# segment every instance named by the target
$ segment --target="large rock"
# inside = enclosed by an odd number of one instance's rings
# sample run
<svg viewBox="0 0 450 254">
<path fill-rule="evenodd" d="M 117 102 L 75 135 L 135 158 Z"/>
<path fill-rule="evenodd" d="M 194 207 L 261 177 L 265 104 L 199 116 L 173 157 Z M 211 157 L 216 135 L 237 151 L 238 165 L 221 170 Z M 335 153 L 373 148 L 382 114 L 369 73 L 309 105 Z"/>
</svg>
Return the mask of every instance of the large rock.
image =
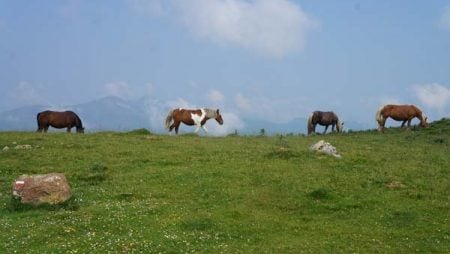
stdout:
<svg viewBox="0 0 450 254">
<path fill-rule="evenodd" d="M 311 150 L 327 154 L 331 155 L 337 158 L 339 158 L 342 156 L 337 152 L 336 148 L 329 143 L 324 141 L 325 140 L 320 140 L 320 141 L 314 144 L 310 147 L 310 151 Z"/>
<path fill-rule="evenodd" d="M 67 200 L 71 197 L 71 190 L 69 185 L 64 174 L 58 173 L 50 173 L 52 174 L 38 175 L 22 175 L 14 182 L 13 187 L 13 196 L 21 199 L 21 203 L 28 204 L 36 205 L 43 204 L 58 204 L 63 202 Z"/>
</svg>

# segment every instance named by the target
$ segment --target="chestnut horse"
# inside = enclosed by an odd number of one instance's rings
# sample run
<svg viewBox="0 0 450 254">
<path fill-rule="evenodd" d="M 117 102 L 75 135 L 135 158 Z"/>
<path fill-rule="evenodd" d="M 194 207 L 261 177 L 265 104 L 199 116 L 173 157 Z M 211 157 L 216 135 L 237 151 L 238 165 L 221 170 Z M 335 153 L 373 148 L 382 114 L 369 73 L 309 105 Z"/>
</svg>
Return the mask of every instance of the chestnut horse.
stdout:
<svg viewBox="0 0 450 254">
<path fill-rule="evenodd" d="M 420 109 L 413 105 L 395 105 L 389 104 L 380 107 L 376 113 L 376 120 L 379 126 L 378 129 L 380 132 L 384 132 L 385 122 L 389 117 L 397 121 L 403 121 L 401 127 L 402 129 L 407 121 L 407 128 L 410 129 L 411 120 L 417 117 L 420 121 L 420 127 L 428 127 L 427 118 Z"/>
<path fill-rule="evenodd" d="M 41 131 L 47 132 L 49 126 L 60 129 L 63 128 L 67 128 L 67 132 L 70 132 L 72 127 L 76 127 L 77 133 L 84 133 L 84 129 L 82 123 L 80 119 L 74 112 L 70 111 L 60 112 L 47 110 L 37 114 L 37 121 L 38 127 L 37 132 L 43 132 Z"/>
<path fill-rule="evenodd" d="M 197 133 L 200 127 L 207 133 L 207 130 L 204 125 L 208 119 L 214 118 L 221 126 L 223 124 L 223 120 L 221 114 L 219 113 L 219 109 L 211 109 L 207 108 L 195 109 L 185 109 L 179 108 L 175 109 L 169 111 L 165 122 L 165 126 L 170 132 L 175 128 L 176 135 L 178 134 L 178 130 L 181 123 L 182 122 L 187 125 L 191 126 L 196 125 L 197 127 L 195 131 Z M 174 122 L 170 125 L 172 121 Z"/>
<path fill-rule="evenodd" d="M 341 132 L 343 128 L 343 122 L 340 121 L 337 115 L 333 112 L 329 111 L 330 112 L 315 111 L 309 116 L 307 125 L 308 131 L 308 135 L 315 132 L 316 125 L 318 124 L 325 127 L 323 134 L 325 134 L 330 124 L 332 127 L 332 131 L 333 133 L 336 125 L 337 132 Z"/>
</svg>

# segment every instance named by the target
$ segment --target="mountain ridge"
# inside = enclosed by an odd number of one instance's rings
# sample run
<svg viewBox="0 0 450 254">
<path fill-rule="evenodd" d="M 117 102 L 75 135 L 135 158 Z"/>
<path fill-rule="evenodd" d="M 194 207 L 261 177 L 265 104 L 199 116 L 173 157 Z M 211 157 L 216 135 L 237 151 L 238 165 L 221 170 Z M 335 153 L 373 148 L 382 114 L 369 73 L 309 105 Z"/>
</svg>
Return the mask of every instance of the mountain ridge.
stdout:
<svg viewBox="0 0 450 254">
<path fill-rule="evenodd" d="M 37 105 L 25 106 L 10 110 L 0 112 L 0 131 L 32 131 L 36 130 L 36 117 L 37 113 L 45 110 L 54 110 L 58 111 L 71 110 L 77 113 L 80 117 L 87 132 L 92 131 L 127 131 L 135 129 L 144 128 L 148 129 L 156 133 L 166 133 L 164 126 L 164 121 L 166 114 L 171 107 L 155 99 L 147 98 L 142 98 L 135 100 L 128 100 L 113 96 L 108 96 L 83 103 L 72 105 L 57 106 L 45 105 Z M 243 126 L 238 128 L 230 126 L 229 130 L 244 134 L 259 134 L 263 128 L 266 135 L 293 133 L 291 134 L 306 133 L 306 125 L 307 119 L 303 117 L 297 117 L 285 123 L 277 123 L 260 119 L 242 118 Z M 367 129 L 366 125 L 354 122 L 348 122 L 344 127 L 348 129 L 356 130 Z M 317 125 L 316 132 L 322 132 L 324 127 Z M 330 126 L 328 131 L 332 131 Z M 56 130 L 51 127 L 51 131 Z M 190 128 L 185 131 L 190 132 Z"/>
</svg>

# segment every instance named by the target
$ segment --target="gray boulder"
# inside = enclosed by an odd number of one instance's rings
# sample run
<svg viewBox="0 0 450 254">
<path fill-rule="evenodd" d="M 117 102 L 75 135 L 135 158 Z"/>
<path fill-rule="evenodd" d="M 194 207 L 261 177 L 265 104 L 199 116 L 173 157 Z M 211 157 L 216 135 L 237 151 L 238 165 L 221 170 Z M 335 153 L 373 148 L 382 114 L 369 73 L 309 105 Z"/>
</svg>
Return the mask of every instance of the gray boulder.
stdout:
<svg viewBox="0 0 450 254">
<path fill-rule="evenodd" d="M 36 205 L 45 204 L 58 204 L 68 200 L 71 196 L 71 189 L 64 174 L 60 173 L 50 173 L 52 174 L 38 175 L 25 175 L 19 176 L 14 183 L 12 188 L 12 192 L 13 196 L 21 199 L 21 203 L 28 204 Z"/>
<path fill-rule="evenodd" d="M 324 141 L 325 140 L 320 140 L 320 141 L 314 144 L 310 147 L 310 150 L 319 152 L 331 155 L 337 158 L 341 158 L 341 155 L 337 152 L 336 148 L 329 143 Z"/>
</svg>

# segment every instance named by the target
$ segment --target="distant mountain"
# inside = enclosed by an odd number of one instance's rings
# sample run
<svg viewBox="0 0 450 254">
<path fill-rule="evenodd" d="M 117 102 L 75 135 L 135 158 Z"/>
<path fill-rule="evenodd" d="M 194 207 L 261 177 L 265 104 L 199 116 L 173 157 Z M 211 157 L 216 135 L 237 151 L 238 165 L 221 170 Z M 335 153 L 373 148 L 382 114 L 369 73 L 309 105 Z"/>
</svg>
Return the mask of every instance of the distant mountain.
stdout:
<svg viewBox="0 0 450 254">
<path fill-rule="evenodd" d="M 80 116 L 86 129 L 91 130 L 127 130 L 148 127 L 149 123 L 149 119 L 145 113 L 144 108 L 139 105 L 135 102 L 127 101 L 117 97 L 107 97 L 86 103 L 73 106 L 73 110 Z"/>
<path fill-rule="evenodd" d="M 245 127 L 241 131 L 242 133 L 251 134 L 259 134 L 263 128 L 266 135 L 270 135 L 277 134 L 295 133 L 293 134 L 303 133 L 307 133 L 307 125 L 306 127 L 307 119 L 305 118 L 297 118 L 285 123 L 276 123 L 268 121 L 251 119 L 244 119 Z"/>
<path fill-rule="evenodd" d="M 38 106 L 28 106 L 15 109 L 3 112 L 0 113 L 0 131 L 28 131 L 37 129 L 37 113 L 42 111 L 46 109 L 46 106 L 42 106 L 36 105 Z"/>
<path fill-rule="evenodd" d="M 164 102 L 149 98 L 142 98 L 138 100 L 126 100 L 116 97 L 107 97 L 95 100 L 86 103 L 68 106 L 56 107 L 41 105 L 23 107 L 3 112 L 0 112 L 0 131 L 33 131 L 37 129 L 36 117 L 37 113 L 47 109 L 60 111 L 67 110 L 73 110 L 79 115 L 87 132 L 92 131 L 112 130 L 113 131 L 125 131 L 142 128 L 146 128 L 156 133 L 166 133 L 164 126 L 164 122 L 166 115 L 170 108 Z M 306 134 L 307 130 L 307 119 L 300 117 L 284 123 L 277 123 L 256 119 L 243 119 L 243 128 L 237 128 L 238 133 L 243 134 L 259 134 L 262 128 L 267 135 L 292 133 L 297 134 L 301 133 Z M 344 130 L 359 130 L 373 128 L 375 127 L 353 122 L 345 122 Z M 324 127 L 318 126 L 316 132 L 322 132 Z M 229 129 L 234 131 L 232 125 Z"/>
<path fill-rule="evenodd" d="M 71 110 L 77 113 L 81 119 L 86 131 L 94 131 L 109 130 L 122 131 L 140 128 L 147 128 L 153 131 L 163 131 L 163 126 L 162 117 L 168 110 L 163 111 L 159 110 L 155 110 L 155 108 L 164 108 L 164 106 L 156 100 L 144 99 L 133 101 L 129 101 L 116 97 L 106 97 L 100 99 L 77 105 L 57 107 L 40 105 L 23 107 L 0 113 L 0 131 L 28 131 L 37 129 L 37 122 L 36 117 L 37 113 L 47 109 L 60 111 Z"/>
</svg>

